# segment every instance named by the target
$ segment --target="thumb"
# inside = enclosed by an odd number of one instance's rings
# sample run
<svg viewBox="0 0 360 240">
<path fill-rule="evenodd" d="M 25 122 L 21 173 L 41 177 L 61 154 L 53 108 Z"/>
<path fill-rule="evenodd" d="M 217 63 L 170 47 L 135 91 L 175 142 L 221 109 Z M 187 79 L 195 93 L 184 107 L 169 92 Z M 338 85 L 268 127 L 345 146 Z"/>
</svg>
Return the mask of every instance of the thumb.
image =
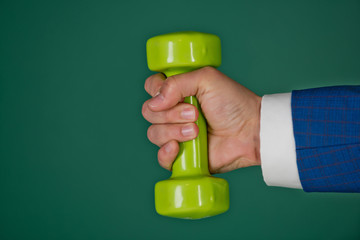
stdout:
<svg viewBox="0 0 360 240">
<path fill-rule="evenodd" d="M 151 110 L 156 112 L 159 111 L 163 111 L 169 109 L 173 107 L 181 101 L 185 97 L 191 96 L 195 96 L 202 90 L 201 83 L 209 68 L 214 69 L 210 67 L 206 67 L 191 72 L 175 75 L 168 77 L 164 82 L 158 94 L 153 98 L 148 101 L 148 105 Z"/>
</svg>

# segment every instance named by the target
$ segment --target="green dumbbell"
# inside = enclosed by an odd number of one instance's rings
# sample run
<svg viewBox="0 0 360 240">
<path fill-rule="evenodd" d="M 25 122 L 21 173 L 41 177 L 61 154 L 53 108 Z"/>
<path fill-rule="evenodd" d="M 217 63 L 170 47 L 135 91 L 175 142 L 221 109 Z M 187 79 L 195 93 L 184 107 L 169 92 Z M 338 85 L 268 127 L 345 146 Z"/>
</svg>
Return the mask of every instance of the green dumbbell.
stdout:
<svg viewBox="0 0 360 240">
<path fill-rule="evenodd" d="M 184 99 L 184 102 L 192 104 L 198 108 L 199 112 L 199 116 L 196 122 L 199 128 L 199 133 L 197 138 L 193 140 L 181 143 L 178 155 L 172 166 L 172 174 L 170 179 L 158 182 L 155 186 L 155 207 L 157 212 L 161 215 L 179 218 L 196 219 L 213 216 L 227 211 L 229 207 L 229 189 L 227 181 L 223 179 L 214 177 L 210 175 L 208 167 L 207 132 L 206 122 L 201 112 L 200 106 L 195 96 L 189 96 Z M 178 74 L 189 72 L 205 66 L 219 67 L 221 63 L 221 50 L 220 39 L 216 35 L 197 32 L 179 32 L 156 36 L 148 40 L 146 45 L 148 66 L 150 70 L 163 73 L 168 77 Z"/>
</svg>

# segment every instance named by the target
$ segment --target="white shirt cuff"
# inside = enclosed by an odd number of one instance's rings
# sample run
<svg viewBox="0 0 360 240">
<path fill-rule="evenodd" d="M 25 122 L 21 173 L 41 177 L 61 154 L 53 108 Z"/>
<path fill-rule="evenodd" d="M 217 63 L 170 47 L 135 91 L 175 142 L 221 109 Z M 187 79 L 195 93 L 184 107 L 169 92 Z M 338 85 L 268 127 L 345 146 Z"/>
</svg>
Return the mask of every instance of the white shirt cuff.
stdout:
<svg viewBox="0 0 360 240">
<path fill-rule="evenodd" d="M 281 94 L 264 95 L 262 99 L 260 126 L 260 145 L 261 165 L 264 181 L 269 186 L 275 186 L 302 189 L 297 166 L 296 157 L 295 141 L 294 139 L 292 118 L 291 105 L 291 93 L 283 93 Z"/>
</svg>

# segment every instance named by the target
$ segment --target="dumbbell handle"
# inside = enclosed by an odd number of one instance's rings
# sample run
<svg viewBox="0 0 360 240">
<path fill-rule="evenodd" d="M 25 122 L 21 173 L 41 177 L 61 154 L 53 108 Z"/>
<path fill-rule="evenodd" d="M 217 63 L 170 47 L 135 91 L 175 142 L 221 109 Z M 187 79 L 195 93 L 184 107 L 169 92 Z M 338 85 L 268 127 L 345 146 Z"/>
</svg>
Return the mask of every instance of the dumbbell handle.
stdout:
<svg viewBox="0 0 360 240">
<path fill-rule="evenodd" d="M 172 169 L 172 174 L 171 178 L 190 176 L 206 176 L 210 175 L 208 167 L 208 159 L 207 136 L 207 128 L 206 121 L 201 111 L 200 104 L 195 96 L 188 96 L 190 97 L 185 97 L 184 102 L 194 105 L 198 110 L 199 114 L 196 123 L 199 129 L 198 136 L 194 139 L 189 141 L 183 142 L 179 144 L 179 152 L 173 164 Z M 164 71 L 164 74 L 168 77 L 177 74 L 189 72 L 194 69 L 173 69 L 170 71 Z"/>
</svg>

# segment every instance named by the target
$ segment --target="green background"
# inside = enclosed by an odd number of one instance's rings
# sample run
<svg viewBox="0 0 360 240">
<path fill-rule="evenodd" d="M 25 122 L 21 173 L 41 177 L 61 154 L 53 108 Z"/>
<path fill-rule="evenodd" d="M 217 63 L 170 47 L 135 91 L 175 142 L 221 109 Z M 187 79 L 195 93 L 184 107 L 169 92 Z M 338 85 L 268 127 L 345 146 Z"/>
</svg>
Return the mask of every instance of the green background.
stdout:
<svg viewBox="0 0 360 240">
<path fill-rule="evenodd" d="M 163 33 L 184 30 L 209 32 L 221 36 L 223 49 L 223 65 L 218 69 L 260 95 L 321 86 L 360 83 L 360 1 L 161 1 L 1 1 L 0 6 L 0 239 L 237 239 L 360 239 L 360 194 L 306 193 L 300 190 L 267 187 L 263 181 L 260 167 L 247 168 L 219 175 L 229 181 L 231 206 L 227 213 L 211 218 L 195 221 L 172 219 L 157 215 L 154 209 L 153 189 L 155 182 L 168 178 L 170 174 L 157 164 L 157 148 L 147 140 L 146 131 L 149 124 L 141 117 L 141 105 L 149 97 L 143 89 L 144 80 L 152 73 L 146 68 L 145 43 L 148 38 Z"/>
</svg>

